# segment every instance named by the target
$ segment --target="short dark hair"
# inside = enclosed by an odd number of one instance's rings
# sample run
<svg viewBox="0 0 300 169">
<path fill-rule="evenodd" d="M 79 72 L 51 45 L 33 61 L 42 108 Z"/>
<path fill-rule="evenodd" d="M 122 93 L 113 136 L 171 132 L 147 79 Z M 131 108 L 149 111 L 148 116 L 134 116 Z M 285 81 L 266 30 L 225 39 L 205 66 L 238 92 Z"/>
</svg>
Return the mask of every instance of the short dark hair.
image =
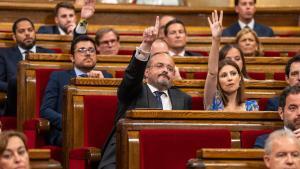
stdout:
<svg viewBox="0 0 300 169">
<path fill-rule="evenodd" d="M 74 10 L 75 13 L 75 8 L 73 4 L 69 2 L 64 1 L 62 2 L 57 3 L 56 8 L 55 6 L 54 13 L 56 17 L 58 14 L 59 9 L 61 8 L 65 8 L 69 9 Z"/>
<path fill-rule="evenodd" d="M 226 58 L 220 61 L 219 62 L 218 69 L 217 84 L 217 88 L 219 92 L 220 90 L 220 95 L 224 105 L 224 107 L 226 107 L 228 103 L 228 99 L 226 95 L 221 87 L 220 83 L 219 82 L 219 75 L 220 71 L 224 66 L 229 65 L 233 66 L 238 72 L 239 76 L 241 77 L 240 86 L 237 91 L 236 101 L 237 105 L 242 105 L 240 104 L 244 103 L 244 79 L 242 74 L 237 64 L 233 61 L 229 59 Z"/>
<path fill-rule="evenodd" d="M 105 34 L 111 32 L 113 32 L 117 38 L 117 40 L 118 42 L 120 38 L 119 34 L 115 29 L 111 28 L 102 28 L 104 29 L 100 29 L 96 32 L 95 41 L 97 46 L 101 45 L 100 44 L 100 40 L 104 35 Z"/>
<path fill-rule="evenodd" d="M 239 1 L 239 0 L 235 0 L 234 2 L 236 7 L 237 5 L 238 7 Z M 254 0 L 255 5 L 256 4 L 256 0 Z"/>
<path fill-rule="evenodd" d="M 283 110 L 286 104 L 286 99 L 289 95 L 294 94 L 300 94 L 300 86 L 296 86 L 298 85 L 294 86 L 288 86 L 284 89 L 279 97 L 279 104 L 278 106 L 282 108 Z"/>
<path fill-rule="evenodd" d="M 12 32 L 15 34 L 16 34 L 17 26 L 20 22 L 24 21 L 28 21 L 31 25 L 33 28 L 34 29 L 35 29 L 34 24 L 29 18 L 22 17 L 22 18 L 17 19 L 13 24 L 12 28 Z"/>
<path fill-rule="evenodd" d="M 165 25 L 164 32 L 164 33 L 166 37 L 168 33 L 168 29 L 171 25 L 176 24 L 181 24 L 183 27 L 186 34 L 186 29 L 184 23 L 180 20 L 176 18 L 170 21 Z"/>
<path fill-rule="evenodd" d="M 11 130 L 6 130 L 8 131 L 2 131 L 4 132 L 0 133 L 0 156 L 2 155 L 6 148 L 10 138 L 15 137 L 17 137 L 21 139 L 25 146 L 26 150 L 28 149 L 27 145 L 27 141 L 26 137 L 23 133 Z"/>
<path fill-rule="evenodd" d="M 287 62 L 285 69 L 285 75 L 289 78 L 290 69 L 292 64 L 292 63 L 296 62 L 300 62 L 300 55 L 297 55 L 293 57 Z"/>
<path fill-rule="evenodd" d="M 96 49 L 95 41 L 93 39 L 86 35 L 81 35 L 77 37 L 72 41 L 71 46 L 71 51 L 70 51 L 73 56 L 75 52 L 75 50 L 77 43 L 85 41 L 91 41 L 89 42 L 93 43 L 94 48 Z"/>
<path fill-rule="evenodd" d="M 243 65 L 242 70 L 240 70 L 242 73 L 244 77 L 245 78 L 249 78 L 248 74 L 247 73 L 245 59 L 244 55 L 241 49 L 235 44 L 227 44 L 223 46 L 219 52 L 219 62 L 224 59 L 225 59 L 230 49 L 234 48 L 238 50 L 241 56 L 242 61 Z"/>
</svg>

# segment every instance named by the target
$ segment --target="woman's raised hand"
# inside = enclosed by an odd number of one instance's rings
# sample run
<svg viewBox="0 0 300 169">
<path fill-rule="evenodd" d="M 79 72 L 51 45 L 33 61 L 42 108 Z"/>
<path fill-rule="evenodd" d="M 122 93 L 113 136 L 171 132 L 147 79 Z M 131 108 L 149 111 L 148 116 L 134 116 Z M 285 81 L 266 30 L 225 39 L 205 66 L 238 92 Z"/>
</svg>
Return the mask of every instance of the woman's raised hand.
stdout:
<svg viewBox="0 0 300 169">
<path fill-rule="evenodd" d="M 222 33 L 222 25 L 223 15 L 223 11 L 220 11 L 220 16 L 218 16 L 218 13 L 215 9 L 213 13 L 212 11 L 212 15 L 210 19 L 208 16 L 208 20 L 210 27 L 212 35 L 213 38 L 217 38 L 221 37 Z"/>
</svg>

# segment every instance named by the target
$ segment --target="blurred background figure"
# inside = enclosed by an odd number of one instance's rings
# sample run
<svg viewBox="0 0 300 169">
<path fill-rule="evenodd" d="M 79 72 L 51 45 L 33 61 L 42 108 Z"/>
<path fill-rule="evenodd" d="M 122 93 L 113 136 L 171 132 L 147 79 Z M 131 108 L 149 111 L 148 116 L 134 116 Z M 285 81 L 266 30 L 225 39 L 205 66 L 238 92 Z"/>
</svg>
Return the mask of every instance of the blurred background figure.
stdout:
<svg viewBox="0 0 300 169">
<path fill-rule="evenodd" d="M 244 56 L 249 57 L 259 56 L 262 54 L 261 49 L 261 44 L 257 35 L 256 32 L 249 28 L 245 28 L 238 32 L 238 33 L 235 40 L 235 43 L 238 44 L 239 47 L 242 51 L 244 55 Z"/>
</svg>

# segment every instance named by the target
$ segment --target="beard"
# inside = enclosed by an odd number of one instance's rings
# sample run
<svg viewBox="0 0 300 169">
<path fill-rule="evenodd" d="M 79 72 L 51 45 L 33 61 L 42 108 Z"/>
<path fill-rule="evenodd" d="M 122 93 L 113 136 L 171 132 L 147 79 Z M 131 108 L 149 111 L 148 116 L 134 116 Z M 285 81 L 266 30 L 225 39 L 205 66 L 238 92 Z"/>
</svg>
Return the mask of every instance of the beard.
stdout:
<svg viewBox="0 0 300 169">
<path fill-rule="evenodd" d="M 24 49 L 28 50 L 32 48 L 35 44 L 36 42 L 35 38 L 28 38 L 22 41 L 17 41 L 18 45 Z"/>
<path fill-rule="evenodd" d="M 284 121 L 284 125 L 288 128 L 293 131 L 299 129 L 300 127 L 300 118 L 296 118 L 298 119 L 295 119 L 292 121 L 285 119 Z"/>
<path fill-rule="evenodd" d="M 148 83 L 152 85 L 161 91 L 164 90 L 165 90 L 169 89 L 172 85 L 170 76 L 167 75 L 167 73 L 163 73 L 159 74 L 157 77 L 153 78 L 155 77 L 148 77 Z"/>
</svg>

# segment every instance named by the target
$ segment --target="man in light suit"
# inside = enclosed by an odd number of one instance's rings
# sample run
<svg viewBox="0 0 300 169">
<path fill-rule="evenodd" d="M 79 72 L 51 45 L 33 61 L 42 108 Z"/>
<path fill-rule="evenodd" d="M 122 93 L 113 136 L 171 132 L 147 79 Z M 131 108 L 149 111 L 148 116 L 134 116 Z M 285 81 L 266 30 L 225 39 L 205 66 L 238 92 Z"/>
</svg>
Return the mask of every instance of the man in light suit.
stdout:
<svg viewBox="0 0 300 169">
<path fill-rule="evenodd" d="M 274 36 L 273 30 L 267 26 L 257 23 L 254 19 L 254 15 L 256 10 L 255 6 L 256 2 L 256 0 L 235 0 L 235 10 L 238 15 L 238 22 L 235 23 L 224 30 L 222 36 L 236 36 L 237 33 L 242 29 L 246 27 L 248 27 L 255 31 L 259 37 L 270 37 Z"/>
<path fill-rule="evenodd" d="M 35 45 L 36 41 L 35 29 L 32 21 L 27 18 L 21 18 L 16 20 L 12 26 L 13 38 L 16 43 L 16 45 L 12 47 L 4 48 L 0 49 L 0 91 L 7 92 L 7 100 L 6 104 L 5 115 L 10 115 L 14 116 L 16 114 L 17 88 L 16 78 L 17 72 L 18 63 L 23 60 L 25 60 L 26 55 L 30 52 L 35 53 L 54 53 L 54 51 L 40 47 Z"/>
<path fill-rule="evenodd" d="M 284 130 L 289 130 L 294 133 L 296 137 L 300 140 L 300 87 L 298 86 L 287 86 L 283 91 L 279 98 L 279 105 L 278 112 L 280 116 L 284 123 Z M 269 134 L 265 134 L 260 136 L 256 139 L 254 147 L 257 148 L 264 148 L 267 137 L 268 138 Z"/>
<path fill-rule="evenodd" d="M 85 35 L 81 35 L 74 40 L 71 45 L 71 52 L 72 56 L 70 58 L 73 64 L 74 68 L 70 70 L 59 71 L 55 71 L 51 74 L 46 88 L 45 93 L 41 107 L 40 111 L 41 117 L 46 119 L 50 121 L 51 129 L 50 133 L 48 136 L 48 144 L 62 146 L 62 113 L 63 96 L 63 92 L 64 86 L 68 84 L 71 78 L 77 77 L 79 76 L 84 77 L 107 78 L 111 78 L 112 75 L 104 71 L 98 71 L 94 70 L 97 61 L 96 56 L 96 48 L 94 40 L 89 37 Z"/>
<path fill-rule="evenodd" d="M 172 86 L 172 81 L 175 76 L 175 66 L 174 62 L 167 52 L 158 52 L 152 55 L 150 51 L 153 41 L 157 38 L 159 29 L 159 17 L 157 17 L 155 26 L 148 28 L 144 31 L 142 44 L 138 47 L 131 60 L 127 68 L 123 79 L 118 89 L 118 100 L 119 100 L 117 113 L 115 118 L 116 122 L 121 118 L 125 118 L 125 112 L 130 109 L 143 108 L 159 108 L 165 110 L 178 110 L 191 109 L 191 97 Z M 103 151 L 103 155 L 100 163 L 98 169 L 116 169 L 116 144 L 115 131 L 115 126 L 105 145 Z M 143 83 L 144 76 L 145 76 L 147 83 Z"/>
<path fill-rule="evenodd" d="M 73 31 L 76 26 L 77 19 L 76 18 L 75 9 L 74 5 L 70 2 L 61 2 L 57 4 L 54 11 L 55 16 L 54 20 L 56 25 L 48 26 L 41 26 L 38 31 L 37 33 L 44 34 L 53 34 L 68 35 L 72 35 L 73 33 Z"/>
<path fill-rule="evenodd" d="M 169 49 L 169 54 L 172 56 L 201 56 L 201 54 L 196 53 L 189 51 L 186 50 L 187 36 L 187 34 L 185 26 L 183 22 L 175 18 L 167 23 L 165 26 L 164 31 L 165 37 L 164 35 L 164 40 L 168 43 Z"/>
<path fill-rule="evenodd" d="M 285 69 L 285 73 L 286 81 L 287 82 L 289 86 L 300 86 L 300 55 L 297 55 L 290 59 L 286 65 Z M 266 107 L 266 111 L 276 111 L 278 110 L 278 106 L 279 98 L 280 97 L 276 96 L 268 100 Z"/>
</svg>

